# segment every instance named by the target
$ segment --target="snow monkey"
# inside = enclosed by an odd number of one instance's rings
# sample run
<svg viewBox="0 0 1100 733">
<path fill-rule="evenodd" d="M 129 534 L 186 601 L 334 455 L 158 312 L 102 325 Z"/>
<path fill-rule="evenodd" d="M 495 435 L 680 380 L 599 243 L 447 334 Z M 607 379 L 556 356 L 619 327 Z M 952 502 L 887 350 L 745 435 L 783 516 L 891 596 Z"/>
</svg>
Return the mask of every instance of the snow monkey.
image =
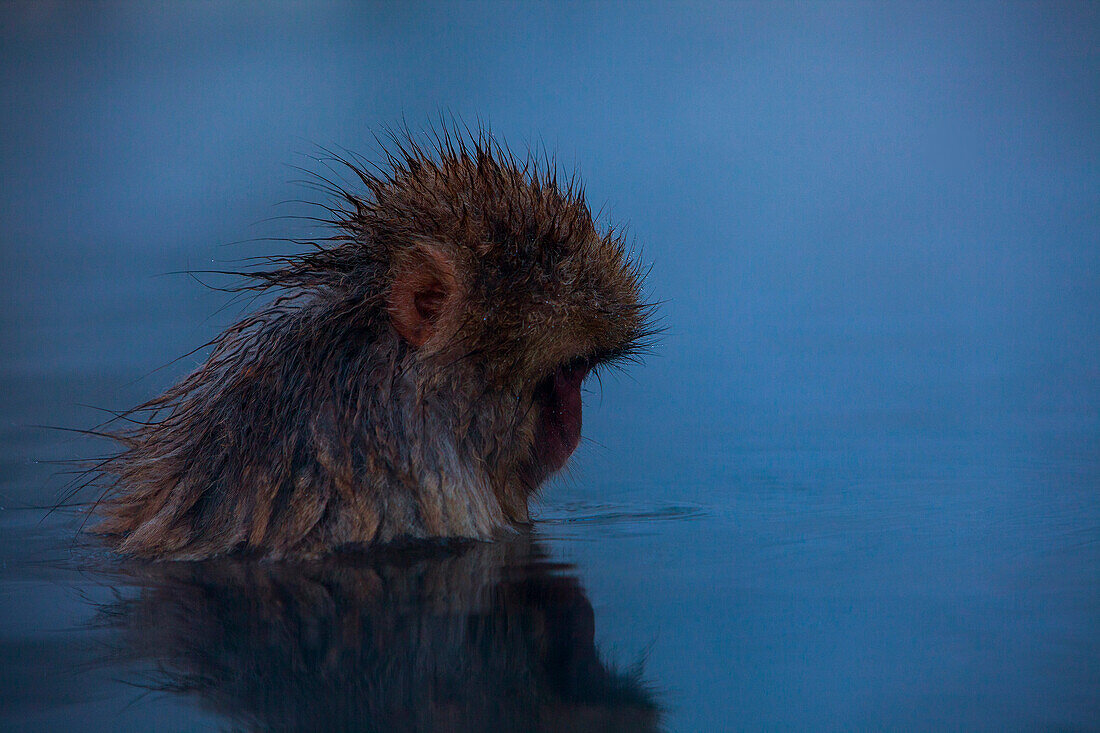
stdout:
<svg viewBox="0 0 1100 733">
<path fill-rule="evenodd" d="M 583 381 L 596 370 L 636 359 L 653 337 L 652 307 L 641 300 L 643 273 L 620 232 L 597 225 L 576 179 L 560 180 L 553 163 L 530 154 L 519 158 L 482 130 L 462 133 L 449 130 L 430 135 L 427 143 L 395 133 L 381 166 L 346 163 L 363 187 L 357 194 L 333 187 L 339 203 L 325 207 L 335 235 L 316 241 L 305 253 L 272 259 L 266 269 L 249 271 L 245 288 L 277 294 L 269 304 L 216 336 L 204 364 L 172 388 L 127 413 L 134 427 L 111 434 L 122 446 L 93 472 L 104 492 L 97 505 L 98 529 L 123 554 L 155 559 L 199 559 L 241 551 L 271 558 L 317 556 L 341 546 L 436 538 L 488 539 L 529 522 L 528 501 L 549 476 L 563 467 L 581 438 Z"/>
</svg>

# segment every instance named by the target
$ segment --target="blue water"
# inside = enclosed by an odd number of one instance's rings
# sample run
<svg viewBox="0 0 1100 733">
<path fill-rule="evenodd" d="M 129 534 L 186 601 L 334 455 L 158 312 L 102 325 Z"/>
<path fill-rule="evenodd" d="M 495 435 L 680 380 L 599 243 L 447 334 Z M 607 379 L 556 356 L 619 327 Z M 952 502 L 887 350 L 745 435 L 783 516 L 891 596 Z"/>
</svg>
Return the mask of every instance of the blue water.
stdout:
<svg viewBox="0 0 1100 733">
<path fill-rule="evenodd" d="M 0 9 L 0 494 L 0 728 L 16 730 L 370 729 L 721 730 L 1100 730 L 1100 98 L 1096 5 L 637 5 L 167 7 L 35 4 Z M 320 171 L 313 146 L 338 144 L 372 156 L 372 131 L 405 118 L 413 128 L 443 112 L 487 121 L 514 146 L 544 146 L 585 177 L 591 203 L 637 236 L 667 332 L 652 359 L 586 395 L 584 440 L 568 471 L 546 490 L 533 537 L 441 556 L 339 559 L 309 567 L 272 569 L 233 562 L 175 570 L 123 564 L 78 536 L 79 514 L 46 512 L 67 481 L 56 462 L 100 454 L 105 444 L 38 425 L 89 428 L 106 417 L 88 406 L 122 409 L 154 394 L 198 364 L 199 354 L 154 371 L 220 331 L 244 307 L 172 270 L 207 269 L 286 246 L 261 238 L 309 235 L 307 224 L 268 218 L 300 212 L 278 202 L 305 196 L 289 163 Z"/>
</svg>

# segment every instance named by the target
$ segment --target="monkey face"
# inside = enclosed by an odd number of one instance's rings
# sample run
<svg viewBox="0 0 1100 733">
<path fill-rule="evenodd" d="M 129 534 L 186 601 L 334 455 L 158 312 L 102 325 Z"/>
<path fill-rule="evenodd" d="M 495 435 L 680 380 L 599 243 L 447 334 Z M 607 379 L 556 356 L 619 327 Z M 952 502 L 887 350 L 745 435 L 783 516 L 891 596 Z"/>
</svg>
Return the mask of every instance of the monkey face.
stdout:
<svg viewBox="0 0 1100 733">
<path fill-rule="evenodd" d="M 640 304 L 640 275 L 616 238 L 599 236 L 583 208 L 584 235 L 573 239 L 527 238 L 515 234 L 490 248 L 483 234 L 476 247 L 426 241 L 401 253 L 396 277 L 389 293 L 389 312 L 394 328 L 415 351 L 428 372 L 447 370 L 453 393 L 469 395 L 462 409 L 471 415 L 500 416 L 503 420 L 482 430 L 482 455 L 493 454 L 495 462 L 512 462 L 523 483 L 532 490 L 564 465 L 579 443 L 582 423 L 581 387 L 589 373 L 636 357 L 648 334 L 647 307 Z M 500 440 L 484 439 L 487 432 L 508 437 L 514 444 L 501 451 Z"/>
<path fill-rule="evenodd" d="M 640 304 L 640 277 L 616 238 L 600 237 L 587 219 L 588 235 L 577 241 L 529 241 L 511 245 L 521 251 L 525 266 L 509 271 L 513 259 L 507 256 L 502 263 L 485 263 L 481 277 L 495 287 L 480 287 L 483 331 L 477 336 L 486 353 L 495 353 L 495 364 L 508 365 L 503 380 L 512 379 L 512 392 L 522 395 L 534 418 L 530 463 L 526 471 L 527 484 L 535 486 L 563 467 L 579 443 L 582 423 L 581 387 L 588 376 L 636 357 L 648 338 L 647 309 Z"/>
<path fill-rule="evenodd" d="M 534 400 L 539 410 L 536 423 L 533 467 L 536 474 L 529 477 L 536 485 L 544 478 L 537 473 L 548 475 L 562 468 L 579 443 L 581 433 L 582 417 L 581 386 L 590 369 L 589 363 L 582 360 L 558 367 L 552 374 L 539 382 L 535 387 Z"/>
</svg>

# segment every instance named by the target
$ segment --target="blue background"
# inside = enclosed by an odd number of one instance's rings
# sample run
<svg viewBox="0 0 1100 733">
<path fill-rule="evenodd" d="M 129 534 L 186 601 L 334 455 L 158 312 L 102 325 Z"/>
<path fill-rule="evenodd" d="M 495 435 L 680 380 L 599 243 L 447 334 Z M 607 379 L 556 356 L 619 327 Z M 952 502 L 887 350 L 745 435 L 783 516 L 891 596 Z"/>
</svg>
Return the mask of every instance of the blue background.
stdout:
<svg viewBox="0 0 1100 733">
<path fill-rule="evenodd" d="M 214 335 L 241 312 L 219 294 L 169 270 L 221 268 L 233 259 L 286 249 L 254 237 L 310 235 L 303 222 L 265 220 L 297 211 L 276 202 L 305 195 L 288 163 L 323 172 L 315 145 L 338 145 L 376 158 L 372 132 L 404 120 L 415 130 L 444 114 L 486 123 L 514 148 L 544 147 L 586 180 L 590 202 L 608 222 L 627 223 L 652 271 L 648 286 L 668 330 L 651 360 L 586 398 L 586 443 L 540 509 L 553 551 L 574 564 L 593 604 L 601 649 L 626 662 L 644 655 L 647 679 L 662 693 L 671 730 L 782 728 L 1004 729 L 1095 728 L 1100 709 L 1100 5 L 1051 3 L 423 4 L 281 4 L 77 5 L 43 2 L 0 8 L 0 502 L 11 539 L 41 527 L 26 507 L 52 503 L 61 483 L 38 461 L 87 455 L 90 444 L 28 425 L 92 426 L 102 418 L 79 404 L 124 408 L 166 386 L 196 364 L 198 355 L 144 376 Z M 8 570 L 0 587 L 0 635 L 14 645 L 77 622 L 86 611 L 55 583 Z M 51 727 L 79 710 L 93 728 L 159 717 L 161 700 L 118 712 L 128 697 L 115 690 L 83 708 L 59 708 L 58 696 L 9 679 L 1 689 L 22 725 Z M 15 561 L 40 545 L 8 539 L 3 557 Z"/>
</svg>

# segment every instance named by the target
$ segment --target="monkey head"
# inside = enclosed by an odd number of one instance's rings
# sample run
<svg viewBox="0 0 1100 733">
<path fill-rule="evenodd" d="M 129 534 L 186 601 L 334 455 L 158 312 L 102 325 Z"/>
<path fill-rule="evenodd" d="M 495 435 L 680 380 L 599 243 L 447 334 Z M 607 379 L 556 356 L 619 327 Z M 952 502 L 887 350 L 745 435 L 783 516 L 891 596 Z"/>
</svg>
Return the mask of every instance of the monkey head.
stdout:
<svg viewBox="0 0 1100 733">
<path fill-rule="evenodd" d="M 552 170 L 540 169 L 532 162 L 521 163 L 494 143 L 482 140 L 471 148 L 444 144 L 430 157 L 417 147 L 406 148 L 396 173 L 384 182 L 372 181 L 373 201 L 359 206 L 351 225 L 369 245 L 387 250 L 392 281 L 386 290 L 386 306 L 393 328 L 413 352 L 420 371 L 451 392 L 450 408 L 472 419 L 459 421 L 464 430 L 460 438 L 504 478 L 514 476 L 533 491 L 547 476 L 562 467 L 579 442 L 581 427 L 581 386 L 591 371 L 637 357 L 652 332 L 640 291 L 642 275 L 617 231 L 598 231 L 580 186 L 571 180 L 560 186 Z"/>
</svg>

